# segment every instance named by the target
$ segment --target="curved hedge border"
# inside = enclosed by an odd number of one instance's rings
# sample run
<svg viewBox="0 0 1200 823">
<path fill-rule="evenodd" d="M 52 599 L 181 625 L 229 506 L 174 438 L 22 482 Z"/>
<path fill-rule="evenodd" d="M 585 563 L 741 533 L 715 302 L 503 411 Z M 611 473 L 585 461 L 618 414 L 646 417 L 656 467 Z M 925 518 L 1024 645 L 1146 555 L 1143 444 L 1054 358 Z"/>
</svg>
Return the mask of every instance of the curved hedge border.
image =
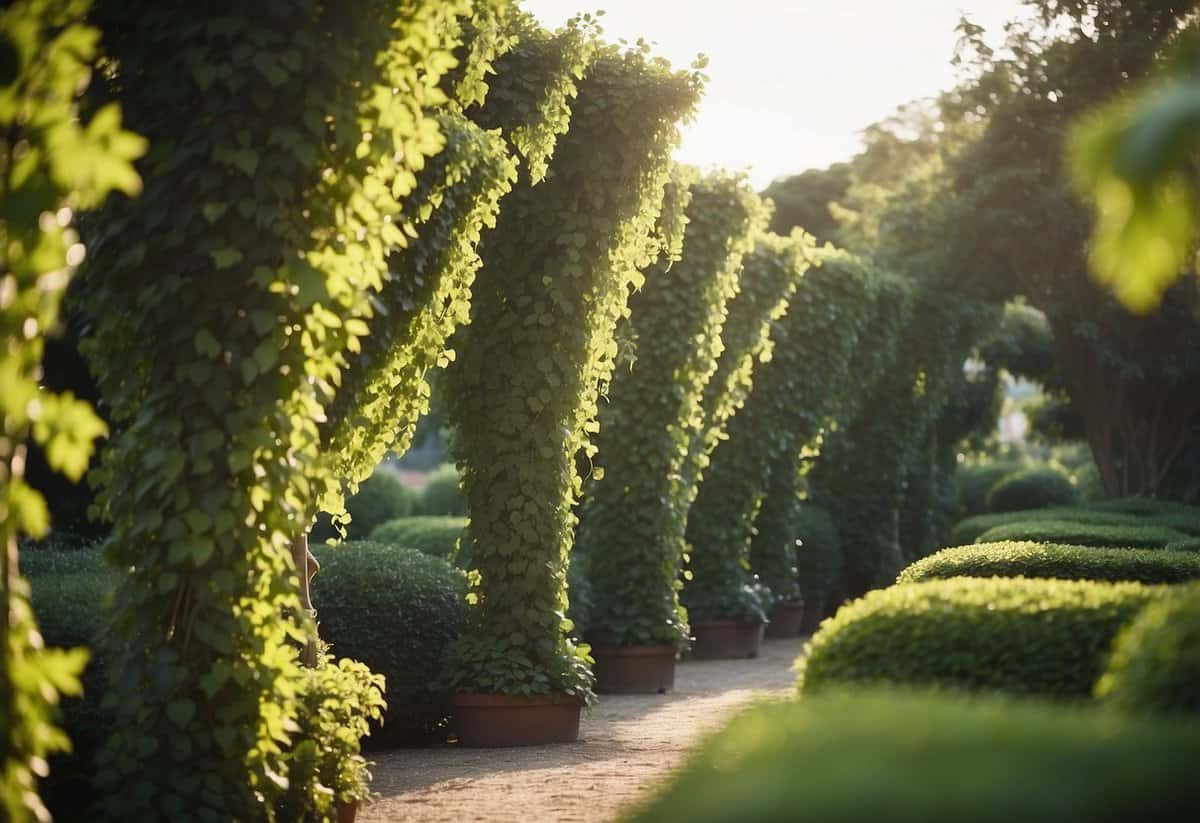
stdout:
<svg viewBox="0 0 1200 823">
<path fill-rule="evenodd" d="M 588 639 L 606 645 L 685 645 L 689 629 L 677 598 L 688 509 L 695 492 L 683 480 L 682 471 L 692 439 L 699 435 L 702 391 L 716 367 L 728 302 L 735 292 L 743 258 L 767 223 L 767 209 L 742 176 L 712 173 L 691 186 L 681 260 L 656 264 L 646 272 L 647 284 L 630 298 L 630 317 L 621 332 L 634 348 L 634 363 L 617 369 L 608 390 L 609 402 L 600 406 L 594 465 L 604 474 L 590 485 L 581 512 L 574 551 L 587 552 L 594 599 Z"/>
<path fill-rule="evenodd" d="M 1116 524 L 1110 525 L 1081 522 L 1050 520 L 1017 522 L 995 527 L 984 532 L 976 539 L 975 543 L 989 543 L 1009 541 L 1027 541 L 1084 545 L 1100 547 L 1156 548 L 1169 548 L 1171 544 L 1178 544 L 1188 540 L 1188 536 L 1181 532 L 1161 526 L 1136 524 Z"/>
<path fill-rule="evenodd" d="M 1194 764 L 1200 756 L 1200 737 L 1192 727 L 1079 708 L 987 698 L 888 690 L 806 697 L 802 701 L 761 705 L 744 711 L 702 745 L 654 796 L 623 818 L 630 823 L 725 823 L 777 823 L 786 819 L 842 823 L 883 820 L 893 823 L 1058 823 L 1067 820 L 1119 823 L 1129 820 L 1190 821 L 1200 809 L 1200 781 L 1195 780 Z"/>
<path fill-rule="evenodd" d="M 1033 467 L 1016 471 L 1001 478 L 986 495 L 986 504 L 989 511 L 998 513 L 1043 508 L 1051 506 L 1069 506 L 1077 502 L 1079 495 L 1067 476 L 1057 469 Z"/>
<path fill-rule="evenodd" d="M 950 532 L 949 539 L 952 545 L 965 545 L 977 541 L 980 536 L 994 528 L 1017 523 L 1051 521 L 1065 521 L 1089 523 L 1100 525 L 1136 525 L 1143 521 L 1136 515 L 1113 512 L 1097 512 L 1085 507 L 1071 506 L 1073 507 L 1055 507 L 1000 513 L 981 514 L 965 518 L 957 523 Z"/>
<path fill-rule="evenodd" d="M 1164 602 L 1151 604 L 1118 635 L 1106 670 L 1096 684 L 1095 695 L 1102 702 L 1128 712 L 1146 712 L 1189 715 L 1194 719 L 1200 712 L 1200 613 L 1197 601 L 1200 587 L 1188 586 Z"/>
<path fill-rule="evenodd" d="M 1200 578 L 1200 553 L 1162 550 L 1144 550 L 1124 548 L 1106 549 L 1087 546 L 1012 541 L 979 544 L 944 549 L 909 566 L 896 578 L 899 584 L 957 577 L 1016 577 L 1138 582 L 1150 584 L 1178 583 Z"/>
<path fill-rule="evenodd" d="M 595 453 L 590 443 L 600 386 L 610 379 L 617 350 L 613 331 L 657 246 L 653 233 L 670 170 L 669 153 L 678 139 L 677 121 L 689 115 L 696 103 L 703 75 L 678 73 L 640 53 L 603 46 L 580 84 L 569 131 L 559 142 L 545 180 L 538 187 L 521 183 L 507 200 L 497 228 L 484 241 L 470 324 L 461 330 L 457 344 L 460 356 L 447 375 L 450 413 L 459 433 L 456 451 L 463 468 L 470 520 L 465 544 L 479 573 L 472 581 L 469 629 L 456 646 L 449 676 L 452 690 L 514 694 L 557 692 L 588 696 L 591 682 L 586 656 L 567 639 L 566 561 L 575 519 L 571 509 L 581 487 L 574 460 L 578 452 Z"/>
<path fill-rule="evenodd" d="M 18 568 L 17 535 L 43 536 L 49 528 L 46 500 L 25 482 L 26 442 L 32 439 L 42 447 L 51 469 L 77 481 L 86 470 L 96 437 L 107 432 L 88 404 L 69 395 L 42 390 L 39 385 L 45 335 L 58 324 L 60 300 L 85 250 L 72 226 L 74 210 L 98 207 L 112 190 L 137 195 L 141 182 L 131 163 L 146 150 L 144 140 L 121 128 L 120 108 L 106 107 L 85 120 L 78 111 L 77 97 L 86 86 L 98 51 L 99 30 L 81 24 L 89 3 L 16 2 L 0 10 L 0 37 L 5 63 L 0 82 L 0 123 L 6 136 L 0 149 L 0 293 L 0 480 L 0 730 L 0 818 L 16 821 L 49 819 L 37 792 L 47 756 L 71 747 L 58 725 L 55 707 L 62 695 L 78 694 L 86 653 L 43 649 L 29 598 L 29 589 Z"/>
<path fill-rule="evenodd" d="M 865 684 L 950 687 L 974 691 L 997 691 L 1062 698 L 1088 698 L 1105 664 L 1114 637 L 1145 605 L 1165 595 L 1165 589 L 1138 584 L 1048 580 L 955 578 L 893 587 L 872 592 L 841 609 L 811 640 L 806 655 L 799 663 L 799 689 L 806 694 L 834 686 Z"/>
</svg>

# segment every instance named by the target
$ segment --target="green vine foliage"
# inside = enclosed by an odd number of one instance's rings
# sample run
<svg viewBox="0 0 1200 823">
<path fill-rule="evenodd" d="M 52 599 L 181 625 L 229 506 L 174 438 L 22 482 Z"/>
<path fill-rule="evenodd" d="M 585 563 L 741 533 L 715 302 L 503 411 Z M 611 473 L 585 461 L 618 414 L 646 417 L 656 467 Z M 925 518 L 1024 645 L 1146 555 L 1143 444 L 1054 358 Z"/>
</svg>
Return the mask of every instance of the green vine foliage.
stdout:
<svg viewBox="0 0 1200 823">
<path fill-rule="evenodd" d="M 89 4 L 80 0 L 28 0 L 7 5 L 0 13 L 0 123 L 4 136 L 0 151 L 0 678 L 0 818 L 15 822 L 50 819 L 37 794 L 37 779 L 46 775 L 46 757 L 71 748 L 66 736 L 57 726 L 59 697 L 81 693 L 79 677 L 88 656 L 84 650 L 46 650 L 30 607 L 28 582 L 18 572 L 17 536 L 43 536 L 50 525 L 43 497 L 23 480 L 27 443 L 31 436 L 43 449 L 52 468 L 77 481 L 87 467 L 95 439 L 107 430 L 87 404 L 68 394 L 54 394 L 38 388 L 45 335 L 57 325 L 62 294 L 86 251 L 72 226 L 75 210 L 97 207 L 112 190 L 136 195 L 142 183 L 130 163 L 146 150 L 143 139 L 121 128 L 120 109 L 109 106 L 82 123 L 77 108 L 77 96 L 89 78 L 89 67 L 98 49 L 99 31 L 81 23 Z"/>
<path fill-rule="evenodd" d="M 485 237 L 470 324 L 462 329 L 455 346 L 459 357 L 447 373 L 451 416 L 458 428 L 457 446 L 471 518 L 464 540 L 475 567 L 469 596 L 469 627 L 453 653 L 449 678 L 452 690 L 492 693 L 561 693 L 590 698 L 591 676 L 585 649 L 569 642 L 565 577 L 575 518 L 571 510 L 582 485 L 574 463 L 576 452 L 595 453 L 588 436 L 596 431 L 597 396 L 611 375 L 617 350 L 613 330 L 659 247 L 653 233 L 670 171 L 669 155 L 678 138 L 678 122 L 694 109 L 703 75 L 675 71 L 641 49 L 628 51 L 602 46 L 579 87 L 568 133 L 560 139 L 544 180 L 536 187 L 523 180 L 506 202 L 496 230 Z"/>
<path fill-rule="evenodd" d="M 609 402 L 600 406 L 595 466 L 603 470 L 602 479 L 590 485 L 581 512 L 575 551 L 586 554 L 595 596 L 588 640 L 607 645 L 685 644 L 689 628 L 678 600 L 687 514 L 695 490 L 686 486 L 682 472 L 692 439 L 699 436 L 703 419 L 700 405 L 704 387 L 716 368 L 727 304 L 735 293 L 743 258 L 765 227 L 768 209 L 740 175 L 712 174 L 691 185 L 681 260 L 660 262 L 646 271 L 646 285 L 630 298 L 631 317 L 623 325 L 623 344 L 633 346 L 633 363 L 618 368 L 608 389 Z M 664 224 L 664 239 L 671 227 Z"/>
<path fill-rule="evenodd" d="M 768 489 L 770 467 L 781 454 L 790 456 L 795 467 L 800 448 L 812 444 L 850 382 L 849 362 L 867 324 L 872 296 L 870 275 L 856 259 L 844 253 L 824 252 L 800 282 L 783 317 L 773 323 L 771 358 L 756 369 L 752 386 L 741 410 L 730 420 L 726 438 L 717 445 L 688 522 L 693 579 L 684 587 L 683 602 L 705 619 L 750 619 L 759 617 L 757 597 L 750 596 L 750 551 L 756 517 Z M 784 542 L 759 553 L 758 581 L 771 589 L 771 600 L 797 601 L 799 594 L 790 542 Z"/>
<path fill-rule="evenodd" d="M 765 234 L 758 239 L 756 248 L 746 257 L 745 270 L 739 280 L 737 293 L 728 306 L 727 318 L 722 328 L 720 353 L 716 370 L 705 386 L 701 401 L 702 421 L 700 435 L 692 439 L 683 472 L 685 484 L 698 489 L 713 450 L 724 435 L 728 421 L 742 405 L 749 391 L 756 362 L 769 360 L 771 347 L 769 336 L 771 324 L 782 316 L 806 266 L 811 247 L 811 241 Z"/>
<path fill-rule="evenodd" d="M 926 519 L 931 499 L 928 495 L 906 499 L 905 475 L 947 402 L 949 390 L 961 381 L 963 362 L 993 314 L 955 296 L 915 285 L 911 320 L 900 330 L 894 346 L 888 347 L 893 359 L 867 391 L 871 400 L 830 435 L 810 475 L 814 500 L 829 510 L 838 527 L 846 559 L 847 592 L 851 597 L 890 583 L 907 562 L 900 540 L 901 510 L 908 505 L 923 506 L 918 516 Z M 881 407 L 889 411 L 885 416 L 876 412 Z M 938 329 L 938 335 L 929 335 L 929 329 Z"/>
<path fill-rule="evenodd" d="M 469 11 L 467 2 L 327 2 L 276 0 L 214 12 L 192 3 L 103 0 L 94 15 L 110 39 L 109 88 L 122 102 L 131 123 L 150 138 L 143 197 L 108 208 L 95 220 L 96 253 L 82 279 L 81 304 L 90 321 L 84 346 L 117 429 L 98 472 L 100 512 L 113 522 L 112 559 L 129 570 L 118 592 L 113 673 L 107 699 L 119 722 L 97 765 L 106 814 L 119 819 L 273 819 L 286 793 L 290 761 L 301 749 L 295 721 L 306 688 L 295 648 L 311 631 L 280 616 L 299 613 L 298 580 L 288 546 L 310 521 L 320 498 L 337 492 L 340 481 L 323 458 L 319 428 L 347 360 L 378 318 L 371 298 L 383 288 L 391 252 L 408 244 L 398 218 L 426 160 L 446 145 L 434 108 L 446 101 L 438 83 L 451 65 L 457 18 Z"/>
<path fill-rule="evenodd" d="M 750 565 L 779 601 L 803 595 L 806 582 L 799 575 L 799 559 L 794 551 L 802 538 L 797 525 L 809 521 L 804 512 L 804 501 L 808 495 L 806 475 L 820 452 L 826 433 L 854 415 L 868 398 L 867 388 L 876 382 L 887 363 L 887 352 L 912 313 L 912 284 L 903 278 L 885 275 L 874 269 L 865 269 L 869 291 L 856 313 L 856 329 L 849 348 L 824 353 L 824 360 L 814 352 L 792 354 L 813 362 L 824 362 L 821 367 L 792 364 L 797 373 L 786 373 L 785 379 L 791 379 L 792 400 L 781 394 L 775 400 L 792 429 L 779 436 L 793 443 L 776 451 L 768 468 L 768 485 L 754 523 L 755 533 L 750 542 Z M 857 269 L 864 264 L 836 252 L 832 258 Z M 816 341 L 819 350 L 834 344 L 834 339 Z M 820 307 L 812 306 L 809 311 L 820 311 Z M 839 299 L 830 294 L 828 300 Z"/>
</svg>

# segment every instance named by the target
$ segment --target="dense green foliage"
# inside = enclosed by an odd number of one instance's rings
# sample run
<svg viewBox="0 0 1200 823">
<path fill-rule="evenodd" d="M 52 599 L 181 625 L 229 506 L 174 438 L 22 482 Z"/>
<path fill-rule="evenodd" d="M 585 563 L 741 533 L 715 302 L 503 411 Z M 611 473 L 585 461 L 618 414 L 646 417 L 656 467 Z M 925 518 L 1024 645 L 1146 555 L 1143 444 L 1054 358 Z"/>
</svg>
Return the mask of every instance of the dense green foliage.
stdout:
<svg viewBox="0 0 1200 823">
<path fill-rule="evenodd" d="M 795 402 L 795 397 L 835 398 L 861 324 L 853 305 L 868 293 L 867 277 L 852 261 L 832 254 L 821 257 L 820 265 L 806 271 L 810 258 L 809 239 L 800 234 L 786 240 L 767 236 L 749 259 L 743 279 L 764 276 L 759 272 L 790 267 L 801 278 L 782 317 L 770 323 L 769 359 L 756 366 L 744 405 L 729 421 L 727 432 L 714 451 L 688 518 L 687 538 L 690 545 L 692 577 L 685 586 L 682 599 L 697 620 L 728 619 L 763 619 L 747 570 L 754 519 L 765 492 L 771 461 L 779 455 L 793 453 L 815 433 L 826 410 Z M 767 585 L 774 583 L 773 599 L 795 601 L 798 597 L 790 542 L 771 555 L 777 561 Z"/>
<path fill-rule="evenodd" d="M 1100 583 L 1088 581 L 957 578 L 898 586 L 872 592 L 840 610 L 812 639 L 799 666 L 799 687 L 805 694 L 848 684 L 931 686 L 1066 698 L 1087 698 L 1104 667 L 1115 634 L 1146 604 L 1163 595 L 1163 589 L 1134 583 Z"/>
<path fill-rule="evenodd" d="M 1068 506 L 1077 501 L 1078 494 L 1068 477 L 1061 472 L 1050 468 L 1032 468 L 1014 472 L 1000 479 L 987 494 L 986 503 L 989 511 L 998 513 L 1034 509 L 1055 506 Z"/>
<path fill-rule="evenodd" d="M 447 651 L 462 631 L 465 613 L 464 597 L 466 585 L 463 573 L 443 560 L 412 549 L 374 541 L 350 542 L 333 548 L 321 547 L 315 551 L 323 569 L 312 581 L 312 598 L 319 612 L 322 638 L 338 654 L 363 662 L 386 679 L 383 739 L 389 742 L 424 741 L 444 727 L 446 718 L 445 693 L 435 689 Z"/>
<path fill-rule="evenodd" d="M 954 475 L 954 483 L 956 492 L 957 512 L 963 519 L 988 512 L 987 497 L 993 487 L 1003 478 L 1024 467 L 1020 461 L 1012 460 L 996 460 L 958 466 Z"/>
<path fill-rule="evenodd" d="M 605 645 L 685 645 L 689 627 L 678 601 L 688 510 L 697 490 L 682 474 L 692 440 L 700 435 L 703 423 L 702 392 L 717 366 L 728 302 L 735 293 L 744 257 L 765 225 L 768 210 L 741 177 L 715 173 L 691 185 L 680 261 L 663 260 L 646 270 L 646 284 L 630 298 L 630 317 L 619 329 L 623 342 L 633 351 L 632 365 L 618 367 L 608 389 L 608 403 L 600 405 L 594 464 L 603 476 L 589 485 L 582 509 L 574 551 L 586 553 L 594 600 L 588 640 Z"/>
<path fill-rule="evenodd" d="M 0 818 L 20 822 L 48 817 L 37 793 L 37 778 L 46 776 L 46 757 L 71 745 L 56 723 L 59 696 L 79 693 L 79 674 L 87 657 L 83 652 L 45 649 L 30 606 L 28 586 L 18 567 L 18 535 L 42 536 L 49 527 L 46 501 L 24 479 L 28 440 L 36 441 L 51 469 L 78 481 L 88 464 L 94 440 L 107 429 L 86 404 L 69 393 L 42 391 L 39 385 L 45 336 L 57 326 L 61 298 L 86 249 L 72 226 L 76 210 L 97 207 L 112 190 L 136 195 L 141 183 L 130 162 L 144 153 L 144 140 L 122 129 L 120 108 L 107 106 L 86 120 L 80 117 L 75 101 L 90 79 L 90 66 L 98 52 L 99 31 L 79 23 L 90 5 L 79 0 L 29 0 L 7 4 L 0 14 L 0 121 L 5 135 L 0 148 L 0 588 Z"/>
<path fill-rule="evenodd" d="M 469 559 L 458 551 L 459 538 L 467 527 L 467 518 L 451 516 L 414 516 L 387 521 L 373 530 L 368 538 L 370 542 L 415 549 L 429 555 L 453 562 L 461 568 L 470 568 Z"/>
<path fill-rule="evenodd" d="M 1102 547 L 1166 548 L 1189 539 L 1186 534 L 1164 526 L 1136 524 L 1104 524 L 1051 520 L 1017 522 L 994 527 L 979 535 L 975 543 L 988 543 L 1010 541 L 1026 541 L 1072 544 Z"/>
<path fill-rule="evenodd" d="M 358 491 L 345 501 L 345 508 L 351 519 L 345 528 L 347 540 L 363 540 L 383 523 L 393 519 L 411 516 L 416 500 L 415 493 L 406 488 L 395 473 L 387 470 L 378 469 L 359 485 Z M 314 537 L 319 536 L 314 528 Z"/>
<path fill-rule="evenodd" d="M 643 284 L 641 272 L 657 251 L 653 234 L 670 168 L 669 154 L 678 137 L 677 124 L 695 105 L 703 75 L 676 72 L 639 52 L 603 46 L 580 83 L 568 133 L 559 140 L 545 180 L 537 186 L 521 181 L 506 201 L 496 229 L 485 238 L 481 252 L 485 263 L 475 284 L 470 324 L 462 328 L 455 342 L 458 358 L 448 373 L 449 403 L 471 521 L 464 539 L 473 565 L 468 628 L 455 648 L 450 676 L 451 688 L 467 692 L 589 694 L 591 678 L 585 655 L 567 639 L 566 555 L 573 539 L 573 504 L 581 488 L 575 460 L 580 451 L 591 457 L 598 394 L 611 375 L 617 352 L 613 329 L 627 309 L 629 291 Z"/>
<path fill-rule="evenodd" d="M 642 823 L 688 820 L 693 823 L 817 821 L 839 823 L 886 820 L 896 823 L 1012 823 L 1058 823 L 1067 819 L 1115 823 L 1128 820 L 1187 821 L 1200 809 L 1200 789 L 1192 765 L 1200 753 L 1200 736 L 1193 727 L 1117 716 L 1109 713 L 1003 700 L 888 691 L 808 697 L 793 703 L 772 703 L 750 708 L 702 745 L 655 796 L 625 819 Z"/>
<path fill-rule="evenodd" d="M 108 814 L 126 819 L 187 815 L 196 820 L 263 819 L 277 815 L 290 756 L 306 750 L 293 725 L 312 679 L 302 676 L 295 641 L 308 637 L 313 626 L 280 617 L 303 615 L 291 543 L 344 481 L 321 435 L 348 360 L 383 317 L 374 300 L 389 280 L 389 256 L 407 244 L 403 207 L 428 159 L 447 145 L 435 108 L 446 100 L 438 85 L 451 60 L 466 2 L 357 2 L 351 5 L 287 0 L 213 12 L 190 3 L 104 2 L 95 13 L 116 71 L 104 75 L 132 125 L 149 138 L 143 196 L 111 204 L 94 221 L 97 251 L 90 259 L 79 300 L 89 322 L 84 347 L 117 430 L 98 471 L 99 509 L 114 524 L 113 559 L 130 570 L 119 589 L 113 645 L 120 646 L 108 692 L 118 719 L 102 758 L 99 781 Z M 318 816 L 320 797 L 303 806 Z"/>
<path fill-rule="evenodd" d="M 466 501 L 461 488 L 459 472 L 453 464 L 444 464 L 427 475 L 414 512 L 423 516 L 466 516 Z"/>
<path fill-rule="evenodd" d="M 1200 552 L 1118 548 L 1106 549 L 1089 546 L 1026 542 L 996 542 L 944 549 L 909 566 L 897 578 L 897 583 L 912 583 L 951 577 L 1017 577 L 1139 582 L 1148 584 L 1177 583 L 1200 578 Z"/>
<path fill-rule="evenodd" d="M 1189 586 L 1175 596 L 1149 606 L 1116 637 L 1108 667 L 1096 685 L 1095 696 L 1105 703 L 1129 712 L 1148 712 L 1191 715 L 1193 720 L 1200 711 L 1200 692 L 1197 688 L 1200 676 L 1200 610 L 1196 601 L 1197 587 Z"/>
<path fill-rule="evenodd" d="M 789 523 L 789 533 L 795 535 L 797 575 L 805 608 L 802 628 L 807 633 L 814 631 L 821 620 L 833 613 L 842 600 L 843 559 L 840 538 L 832 518 L 826 510 L 807 501 L 802 501 L 794 507 Z M 773 498 L 768 498 L 764 511 Z"/>
</svg>

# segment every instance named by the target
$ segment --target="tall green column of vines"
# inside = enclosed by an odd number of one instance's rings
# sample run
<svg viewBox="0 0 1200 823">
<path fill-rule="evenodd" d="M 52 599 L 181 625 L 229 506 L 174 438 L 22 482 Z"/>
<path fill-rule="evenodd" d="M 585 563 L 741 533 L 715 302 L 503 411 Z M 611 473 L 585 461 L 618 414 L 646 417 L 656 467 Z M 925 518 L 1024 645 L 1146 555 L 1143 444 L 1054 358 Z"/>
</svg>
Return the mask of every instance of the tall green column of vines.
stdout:
<svg viewBox="0 0 1200 823">
<path fill-rule="evenodd" d="M 698 436 L 703 420 L 701 402 L 703 389 L 716 368 L 728 303 L 735 293 L 743 258 L 765 227 L 767 208 L 741 177 L 714 173 L 692 185 L 680 261 L 656 264 L 646 272 L 647 284 L 630 298 L 631 317 L 623 325 L 623 341 L 632 347 L 633 363 L 618 367 L 600 410 L 595 465 L 604 470 L 602 479 L 590 485 L 581 513 L 575 552 L 586 552 L 595 601 L 588 639 L 607 645 L 685 644 L 688 628 L 678 598 L 687 514 L 695 490 L 684 483 L 683 470 L 692 439 Z"/>
<path fill-rule="evenodd" d="M 755 533 L 751 545 L 751 566 L 766 579 L 782 574 L 794 557 L 798 589 L 805 606 L 805 625 L 813 629 L 835 604 L 836 591 L 842 584 L 842 559 L 821 553 L 826 547 L 812 547 L 796 541 L 802 536 L 803 526 L 823 517 L 806 512 L 807 474 L 822 454 L 825 440 L 837 427 L 849 421 L 870 398 L 871 390 L 885 368 L 890 368 L 900 332 L 910 321 L 914 292 L 909 280 L 872 271 L 871 285 L 872 301 L 862 307 L 865 322 L 846 368 L 842 394 L 829 407 L 835 409 L 816 438 L 800 445 L 799 451 L 785 450 L 775 458 L 769 469 L 769 484 L 755 523 Z M 774 591 L 782 591 L 788 586 L 786 577 Z"/>
<path fill-rule="evenodd" d="M 143 197 L 108 209 L 95 221 L 96 256 L 85 272 L 81 302 L 90 322 L 85 347 L 117 429 L 98 474 L 101 510 L 113 523 L 112 558 L 129 572 L 118 593 L 113 673 L 108 698 L 117 730 L 100 757 L 98 778 L 108 816 L 120 819 L 271 820 L 286 792 L 290 752 L 302 750 L 292 734 L 304 683 L 295 646 L 305 635 L 280 615 L 298 612 L 297 574 L 288 549 L 323 495 L 336 492 L 339 481 L 322 458 L 319 427 L 345 362 L 376 318 L 370 298 L 382 288 L 390 253 L 408 242 L 396 219 L 427 157 L 443 149 L 444 139 L 432 109 L 446 100 L 439 88 L 467 2 L 275 0 L 213 10 L 193 2 L 99 2 L 96 19 L 111 36 L 111 91 L 121 99 L 131 123 L 150 138 Z M 330 789 L 313 785 L 313 813 L 332 815 Z"/>
<path fill-rule="evenodd" d="M 906 561 L 900 542 L 901 508 L 911 504 L 929 506 L 929 499 L 905 499 L 905 470 L 945 404 L 947 387 L 953 385 L 973 344 L 988 321 L 988 313 L 935 290 L 926 290 L 917 282 L 912 319 L 899 333 L 893 361 L 868 390 L 870 400 L 829 438 L 810 475 L 814 501 L 829 510 L 838 528 L 846 560 L 847 594 L 855 597 L 870 589 L 891 583 Z"/>
<path fill-rule="evenodd" d="M 398 223 L 413 240 L 390 255 L 383 287 L 376 299 L 380 317 L 357 351 L 347 353 L 340 386 L 321 430 L 324 450 L 334 472 L 344 481 L 343 494 L 367 476 L 388 452 L 403 453 L 409 445 L 417 422 L 428 409 L 430 389 L 427 379 L 431 369 L 448 364 L 455 354 L 447 345 L 454 330 L 469 319 L 472 285 L 481 261 L 477 249 L 484 233 L 494 227 L 501 202 L 516 181 L 518 156 L 527 160 L 530 179 L 539 179 L 559 137 L 569 126 L 569 105 L 593 47 L 587 36 L 587 23 L 577 19 L 555 34 L 544 31 L 527 15 L 499 18 L 492 5 L 478 9 L 467 24 L 468 44 L 458 50 L 468 59 L 487 62 L 465 65 L 446 79 L 459 95 L 437 114 L 447 144 L 418 175 L 415 191 L 406 199 Z M 334 513 L 342 509 L 342 499 L 325 499 L 323 508 Z"/>
<path fill-rule="evenodd" d="M 716 448 L 688 520 L 692 578 L 681 595 L 690 612 L 695 607 L 698 619 L 759 619 L 762 603 L 750 592 L 749 552 L 758 510 L 767 491 L 770 465 L 779 454 L 795 454 L 817 436 L 834 400 L 844 391 L 851 354 L 865 325 L 872 296 L 868 273 L 847 254 L 823 253 L 819 265 L 807 272 L 790 300 L 787 313 L 773 324 L 771 359 L 757 368 L 748 397 L 729 423 L 727 436 Z M 775 599 L 794 600 L 798 596 L 790 559 L 785 555 L 768 568 L 778 589 L 771 592 Z"/>
<path fill-rule="evenodd" d="M 483 267 L 476 282 L 471 321 L 456 339 L 457 360 L 448 373 L 449 403 L 470 511 L 470 554 L 475 564 L 468 629 L 454 652 L 449 685 L 459 691 L 520 694 L 555 692 L 587 697 L 592 679 L 584 656 L 567 640 L 565 569 L 575 521 L 571 508 L 581 488 L 574 455 L 590 447 L 599 391 L 611 374 L 616 353 L 614 329 L 657 246 L 652 234 L 670 169 L 669 154 L 678 139 L 678 124 L 696 105 L 702 75 L 675 71 L 641 52 L 602 47 L 581 83 L 567 134 L 560 139 L 544 180 L 537 187 L 522 182 L 506 201 L 496 230 L 484 238 Z"/>
<path fill-rule="evenodd" d="M 27 441 L 32 438 L 42 447 L 53 469 L 77 480 L 87 467 L 94 441 L 106 429 L 87 404 L 68 394 L 54 394 L 38 388 L 45 336 L 57 326 L 61 297 L 86 251 L 73 226 L 75 211 L 95 207 L 113 190 L 136 196 L 141 182 L 130 163 L 145 151 L 144 140 L 122 129 L 119 108 L 108 107 L 84 122 L 78 114 L 76 97 L 87 83 L 100 32 L 80 23 L 90 4 L 76 0 L 23 0 L 0 10 L 0 258 L 0 818 L 18 823 L 50 817 L 38 796 L 37 779 L 46 775 L 46 759 L 71 745 L 56 722 L 59 696 L 79 694 L 85 651 L 45 650 L 30 606 L 28 583 L 20 576 L 17 543 L 19 535 L 42 536 L 50 526 L 44 498 L 23 479 Z"/>
</svg>

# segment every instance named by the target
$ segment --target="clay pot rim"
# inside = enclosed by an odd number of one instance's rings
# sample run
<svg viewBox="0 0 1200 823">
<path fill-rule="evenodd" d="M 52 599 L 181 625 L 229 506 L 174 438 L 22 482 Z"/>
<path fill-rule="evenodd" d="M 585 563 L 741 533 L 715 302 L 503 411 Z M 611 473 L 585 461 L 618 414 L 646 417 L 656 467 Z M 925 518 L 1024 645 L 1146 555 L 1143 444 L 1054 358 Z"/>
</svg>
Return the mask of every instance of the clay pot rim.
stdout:
<svg viewBox="0 0 1200 823">
<path fill-rule="evenodd" d="M 451 694 L 449 702 L 452 707 L 494 708 L 510 708 L 556 706 L 584 706 L 582 697 L 560 693 L 529 695 L 514 695 L 468 692 Z"/>
<path fill-rule="evenodd" d="M 611 656 L 634 657 L 642 657 L 675 656 L 677 652 L 677 647 L 669 644 L 663 644 L 647 645 L 639 644 L 625 646 L 611 645 L 592 645 L 591 650 L 593 656 L 598 654 Z"/>
</svg>

